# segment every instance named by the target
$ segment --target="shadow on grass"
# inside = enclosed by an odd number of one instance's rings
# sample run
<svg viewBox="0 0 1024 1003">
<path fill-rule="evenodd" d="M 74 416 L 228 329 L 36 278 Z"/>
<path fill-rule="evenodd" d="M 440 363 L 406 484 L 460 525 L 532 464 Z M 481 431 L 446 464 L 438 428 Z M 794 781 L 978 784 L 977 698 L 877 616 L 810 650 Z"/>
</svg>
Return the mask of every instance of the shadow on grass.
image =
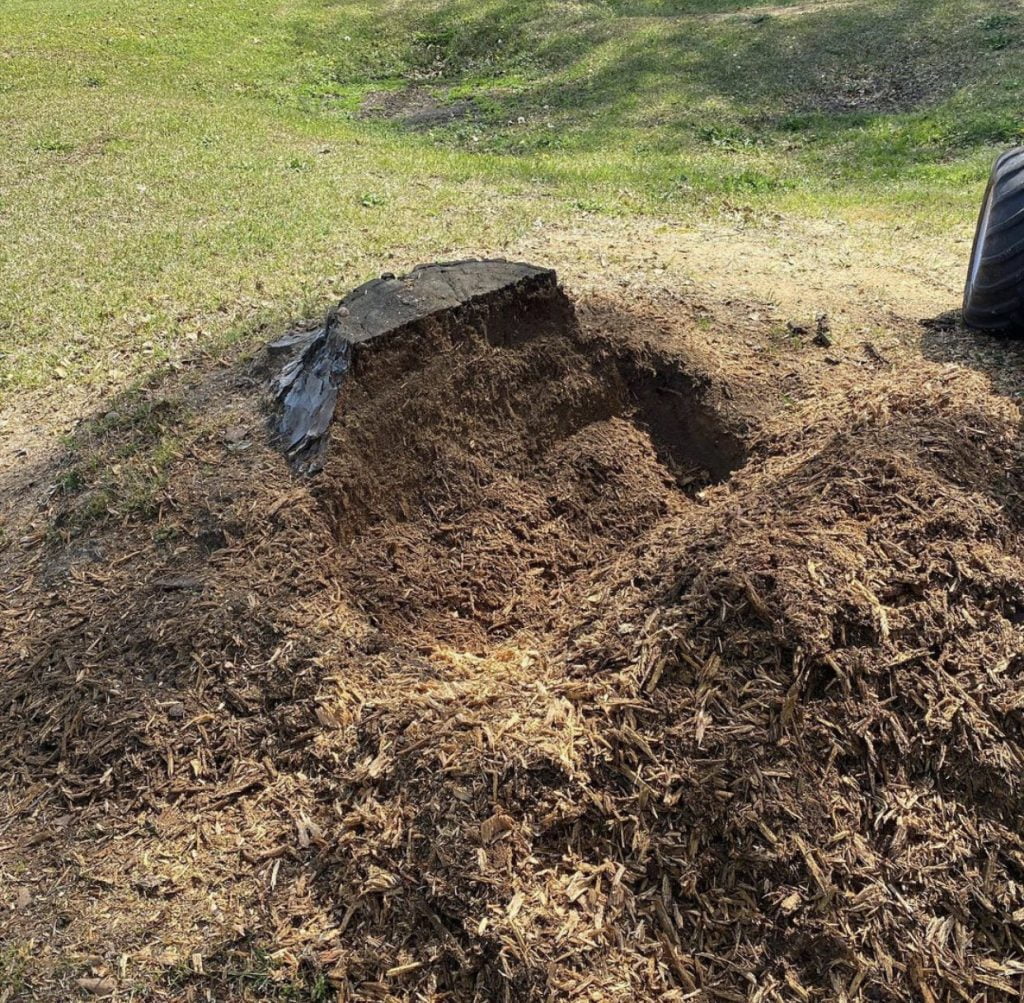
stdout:
<svg viewBox="0 0 1024 1003">
<path fill-rule="evenodd" d="M 935 2 L 818 4 L 756 15 L 756 5 L 736 16 L 724 16 L 739 5 L 724 3 L 665 3 L 638 8 L 627 4 L 568 12 L 548 0 L 520 4 L 499 0 L 479 4 L 453 0 L 420 11 L 408 6 L 374 14 L 361 4 L 334 3 L 314 21 L 298 22 L 294 41 L 334 59 L 335 83 L 369 87 L 379 78 L 423 84 L 478 104 L 478 118 L 438 134 L 463 140 L 484 125 L 491 131 L 478 138 L 491 148 L 524 153 L 547 149 L 605 150 L 621 144 L 668 154 L 691 146 L 733 153 L 769 145 L 787 151 L 819 147 L 832 155 L 831 170 L 897 172 L 912 165 L 940 163 L 992 144 L 1012 141 L 1020 132 L 1017 94 L 1003 86 L 993 48 L 1018 53 L 1024 34 L 1024 22 L 995 3 Z M 371 37 L 370 58 L 339 52 L 337 39 L 347 34 Z"/>
</svg>

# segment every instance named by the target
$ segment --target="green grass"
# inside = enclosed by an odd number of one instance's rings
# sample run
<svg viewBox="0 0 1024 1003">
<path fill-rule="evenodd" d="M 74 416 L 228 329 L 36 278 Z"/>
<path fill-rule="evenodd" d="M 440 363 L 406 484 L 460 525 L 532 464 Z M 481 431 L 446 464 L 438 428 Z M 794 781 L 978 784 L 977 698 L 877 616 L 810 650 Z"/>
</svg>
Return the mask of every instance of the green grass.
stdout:
<svg viewBox="0 0 1024 1003">
<path fill-rule="evenodd" d="M 688 0 L 425 0 L 415 3 L 323 0 L 6 0 L 0 17 L 0 394 L 64 385 L 91 393 L 112 392 L 171 357 L 221 353 L 235 341 L 247 347 L 375 273 L 463 249 L 493 253 L 536 224 L 558 226 L 585 212 L 651 215 L 696 222 L 736 208 L 858 220 L 902 218 L 910 233 L 962 227 L 973 215 L 991 158 L 1024 134 L 1024 16 L 1003 0 L 864 0 L 786 16 L 755 14 L 758 4 Z M 471 113 L 445 126 L 418 130 L 358 113 L 367 94 L 410 87 L 440 104 L 469 100 Z"/>
<path fill-rule="evenodd" d="M 56 538 L 68 538 L 91 526 L 111 519 L 153 519 L 159 511 L 159 499 L 168 482 L 172 467 L 184 451 L 183 434 L 188 412 L 184 401 L 133 388 L 119 397 L 120 411 L 113 411 L 81 424 L 74 434 L 66 438 L 64 462 L 56 484 L 61 511 L 52 528 Z"/>
<path fill-rule="evenodd" d="M 27 989 L 31 967 L 32 949 L 28 946 L 16 944 L 0 945 L 0 984 L 15 997 Z"/>
<path fill-rule="evenodd" d="M 219 950 L 214 956 L 204 960 L 204 974 L 198 976 L 191 967 L 183 964 L 171 969 L 166 980 L 168 989 L 189 999 L 213 998 L 238 1000 L 244 1003 L 327 1003 L 337 997 L 337 992 L 332 990 L 325 974 L 304 969 L 295 978 L 283 979 L 277 976 L 273 960 L 267 952 L 256 946 L 243 944 Z"/>
</svg>

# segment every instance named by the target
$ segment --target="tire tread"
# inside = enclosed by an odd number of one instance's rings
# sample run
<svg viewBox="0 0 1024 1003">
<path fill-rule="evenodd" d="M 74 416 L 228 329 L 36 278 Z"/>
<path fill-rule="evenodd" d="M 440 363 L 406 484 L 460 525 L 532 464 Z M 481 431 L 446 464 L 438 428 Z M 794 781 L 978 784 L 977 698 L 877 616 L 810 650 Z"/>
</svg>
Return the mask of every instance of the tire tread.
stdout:
<svg viewBox="0 0 1024 1003">
<path fill-rule="evenodd" d="M 965 289 L 963 309 L 964 322 L 971 328 L 1009 334 L 1024 335 L 1024 148 L 1017 148 L 1002 155 L 995 162 L 977 226 L 971 260 L 972 266 L 979 246 L 983 251 L 973 283 L 969 274 Z M 991 197 L 991 207 L 986 221 L 985 207 Z"/>
</svg>

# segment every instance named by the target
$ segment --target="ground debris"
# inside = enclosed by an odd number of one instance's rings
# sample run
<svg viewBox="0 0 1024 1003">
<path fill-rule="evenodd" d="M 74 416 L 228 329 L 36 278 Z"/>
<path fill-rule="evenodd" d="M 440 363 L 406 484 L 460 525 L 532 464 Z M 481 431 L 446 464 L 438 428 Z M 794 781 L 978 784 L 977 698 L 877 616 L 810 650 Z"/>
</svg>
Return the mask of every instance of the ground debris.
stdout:
<svg viewBox="0 0 1024 1003">
<path fill-rule="evenodd" d="M 1020 414 L 979 376 L 937 365 L 842 366 L 821 377 L 814 352 L 784 388 L 752 349 L 746 369 L 699 341 L 706 325 L 587 304 L 577 325 L 493 343 L 479 330 L 444 352 L 423 352 L 436 331 L 368 353 L 353 373 L 319 481 L 296 481 L 281 456 L 260 444 L 227 465 L 192 458 L 169 481 L 174 551 L 145 524 L 110 529 L 109 556 L 45 575 L 40 558 L 15 549 L 0 611 L 2 864 L 19 878 L 0 917 L 0 940 L 32 955 L 35 997 L 61 999 L 87 991 L 79 977 L 169 1000 L 310 998 L 329 989 L 347 999 L 898 1001 L 1006 998 L 1024 979 L 1024 847 L 1019 820 L 1024 809 L 1024 567 Z M 260 402 L 231 423 L 252 429 Z"/>
<path fill-rule="evenodd" d="M 833 343 L 831 335 L 831 323 L 827 314 L 820 314 L 816 319 L 815 330 L 815 335 L 812 343 L 819 347 L 826 348 L 831 348 Z"/>
</svg>

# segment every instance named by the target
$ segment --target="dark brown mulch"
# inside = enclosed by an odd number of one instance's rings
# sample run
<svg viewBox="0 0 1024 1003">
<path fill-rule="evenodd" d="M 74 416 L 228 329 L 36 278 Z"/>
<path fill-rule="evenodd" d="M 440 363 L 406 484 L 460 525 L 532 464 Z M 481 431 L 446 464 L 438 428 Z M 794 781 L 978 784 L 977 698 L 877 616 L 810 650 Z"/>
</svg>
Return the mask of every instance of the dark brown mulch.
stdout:
<svg viewBox="0 0 1024 1003">
<path fill-rule="evenodd" d="M 685 319 L 653 325 L 593 308 L 582 334 L 511 350 L 471 344 L 412 373 L 370 376 L 351 392 L 322 479 L 298 483 L 263 440 L 257 399 L 217 376 L 153 516 L 115 515 L 64 545 L 58 537 L 7 549 L 2 618 L 0 757 L 5 773 L 0 843 L 9 907 L 0 922 L 9 999 L 109 993 L 136 998 L 514 1000 L 994 1000 L 1021 995 L 1024 850 L 1020 836 L 1024 643 L 1020 414 L 979 376 L 920 361 L 874 366 L 853 350 L 825 372 L 814 349 L 794 353 L 786 380 L 758 345 L 745 363 L 722 361 Z M 680 401 L 676 424 L 743 441 L 747 463 L 723 483 L 694 461 L 655 402 Z M 252 429 L 253 447 L 229 450 L 221 427 Z M 45 517 L 56 525 L 72 500 L 56 494 Z M 660 391 L 635 382 L 640 371 L 661 372 Z M 665 382 L 669 363 L 687 380 Z"/>
</svg>

